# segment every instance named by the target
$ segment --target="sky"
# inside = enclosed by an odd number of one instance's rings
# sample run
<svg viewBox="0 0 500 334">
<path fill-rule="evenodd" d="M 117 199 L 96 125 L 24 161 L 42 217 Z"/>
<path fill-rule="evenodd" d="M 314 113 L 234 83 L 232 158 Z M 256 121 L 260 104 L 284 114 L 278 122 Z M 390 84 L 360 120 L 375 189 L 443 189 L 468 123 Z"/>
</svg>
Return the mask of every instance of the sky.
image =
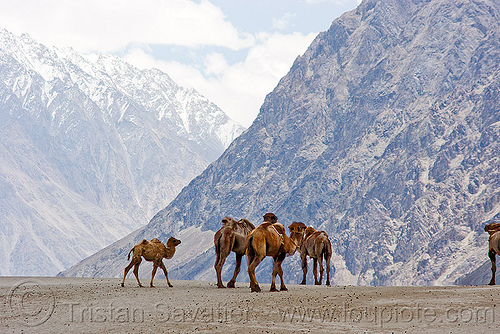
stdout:
<svg viewBox="0 0 500 334">
<path fill-rule="evenodd" d="M 165 72 L 179 85 L 196 90 L 216 104 L 231 118 L 246 127 L 250 126 L 257 115 L 266 95 L 274 89 L 282 77 L 287 74 L 297 56 L 302 55 L 319 32 L 327 30 L 335 18 L 356 7 L 362 0 L 139 0 L 1 0 L 0 26 L 17 35 L 25 33 L 46 46 L 71 47 L 80 53 L 115 54 L 140 69 L 157 68 Z"/>
</svg>

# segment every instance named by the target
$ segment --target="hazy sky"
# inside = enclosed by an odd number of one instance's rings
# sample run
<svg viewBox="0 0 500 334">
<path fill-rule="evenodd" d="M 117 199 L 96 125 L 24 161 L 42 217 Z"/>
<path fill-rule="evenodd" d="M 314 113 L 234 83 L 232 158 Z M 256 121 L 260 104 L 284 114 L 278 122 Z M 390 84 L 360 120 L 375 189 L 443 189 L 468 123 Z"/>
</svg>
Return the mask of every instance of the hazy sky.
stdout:
<svg viewBox="0 0 500 334">
<path fill-rule="evenodd" d="M 194 88 L 220 107 L 232 118 L 245 126 L 249 126 L 258 113 L 266 95 L 271 92 L 281 78 L 287 73 L 296 57 L 303 54 L 318 32 L 327 30 L 335 18 L 357 6 L 361 0 L 127 0 L 1 0 L 0 26 L 17 35 L 26 33 L 44 45 L 61 47 L 70 46 L 81 53 L 113 53 L 140 68 L 158 68 L 170 75 L 172 79 L 182 86 Z"/>
</svg>

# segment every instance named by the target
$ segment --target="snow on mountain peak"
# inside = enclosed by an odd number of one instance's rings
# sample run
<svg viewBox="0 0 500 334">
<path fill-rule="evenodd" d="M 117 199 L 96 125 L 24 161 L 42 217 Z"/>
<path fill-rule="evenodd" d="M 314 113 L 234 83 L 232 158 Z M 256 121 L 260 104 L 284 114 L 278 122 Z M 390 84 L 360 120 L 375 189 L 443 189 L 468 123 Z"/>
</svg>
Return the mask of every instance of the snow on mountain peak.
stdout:
<svg viewBox="0 0 500 334">
<path fill-rule="evenodd" d="M 0 275 L 52 275 L 91 254 L 144 224 L 210 163 L 216 159 L 243 129 L 229 118 L 215 105 L 194 90 L 180 87 L 166 74 L 157 69 L 141 70 L 112 55 L 83 55 L 70 48 L 47 48 L 26 35 L 18 37 L 0 28 L 0 157 L 0 207 L 8 209 L 0 211 L 0 256 L 7 263 L 0 268 Z"/>
<path fill-rule="evenodd" d="M 170 125 L 176 127 L 177 133 L 197 142 L 201 142 L 211 136 L 216 135 L 221 146 L 227 147 L 232 140 L 240 134 L 244 128 L 233 121 L 219 108 L 193 89 L 184 88 L 178 85 L 165 73 L 157 69 L 141 70 L 114 55 L 79 54 L 71 48 L 48 48 L 38 43 L 27 34 L 17 37 L 4 29 L 1 33 L 2 46 L 28 68 L 36 72 L 47 82 L 57 79 L 75 84 L 101 108 L 110 109 L 111 105 L 108 103 L 114 94 L 122 94 L 133 99 L 155 115 L 160 122 L 165 118 L 170 119 L 179 119 Z M 102 83 L 114 91 L 101 91 Z M 198 108 L 202 105 L 210 106 L 202 111 Z M 111 114 L 111 118 L 116 120 L 121 118 Z M 226 131 L 233 131 L 229 135 Z"/>
</svg>

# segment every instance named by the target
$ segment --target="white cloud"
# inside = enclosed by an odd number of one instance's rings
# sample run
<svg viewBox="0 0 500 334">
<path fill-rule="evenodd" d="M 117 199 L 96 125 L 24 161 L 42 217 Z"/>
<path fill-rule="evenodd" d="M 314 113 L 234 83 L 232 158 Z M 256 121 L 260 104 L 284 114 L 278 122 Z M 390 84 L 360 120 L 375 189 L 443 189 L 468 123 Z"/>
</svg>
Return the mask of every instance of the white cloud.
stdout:
<svg viewBox="0 0 500 334">
<path fill-rule="evenodd" d="M 46 0 L 42 2 L 38 0 L 17 0 L 3 3 L 0 18 L 1 25 L 11 31 L 18 34 L 28 31 L 37 40 L 50 46 L 71 46 L 81 52 L 116 52 L 131 44 L 168 44 L 196 47 L 202 45 L 210 45 L 221 46 L 236 50 L 247 47 L 253 44 L 252 36 L 248 34 L 241 34 L 225 17 L 224 13 L 216 6 L 206 0 L 197 3 L 189 0 L 96 0 L 74 1 Z"/>
<path fill-rule="evenodd" d="M 257 115 L 266 95 L 274 89 L 280 79 L 288 72 L 296 57 L 303 53 L 317 34 L 303 35 L 299 33 L 289 34 L 279 34 L 259 33 L 255 38 L 256 43 L 249 51 L 245 60 L 229 66 L 221 54 L 209 54 L 206 59 L 206 69 L 204 73 L 193 67 L 175 62 L 165 62 L 156 60 L 142 50 L 137 49 L 130 52 L 125 56 L 125 60 L 141 68 L 157 67 L 170 75 L 174 81 L 183 86 L 194 88 L 220 107 L 233 119 L 248 127 Z M 206 74 L 217 74 L 212 76 Z"/>
<path fill-rule="evenodd" d="M 221 75 L 228 67 L 228 65 L 224 56 L 222 53 L 212 53 L 207 56 L 205 64 L 206 64 L 205 74 L 208 75 Z"/>
<path fill-rule="evenodd" d="M 273 18 L 272 23 L 272 27 L 275 29 L 279 30 L 283 30 L 288 27 L 290 26 L 291 22 L 292 19 L 296 17 L 296 15 L 297 14 L 288 12 L 279 18 Z"/>
</svg>

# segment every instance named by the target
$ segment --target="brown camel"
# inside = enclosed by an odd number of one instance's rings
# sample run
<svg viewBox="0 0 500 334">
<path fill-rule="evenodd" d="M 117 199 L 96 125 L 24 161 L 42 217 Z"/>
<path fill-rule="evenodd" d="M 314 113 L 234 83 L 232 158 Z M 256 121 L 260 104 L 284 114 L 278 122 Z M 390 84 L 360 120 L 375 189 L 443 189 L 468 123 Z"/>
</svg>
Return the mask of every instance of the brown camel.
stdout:
<svg viewBox="0 0 500 334">
<path fill-rule="evenodd" d="M 214 267 L 217 275 L 217 286 L 220 288 L 225 288 L 221 278 L 221 271 L 227 257 L 232 250 L 236 255 L 236 265 L 232 279 L 227 284 L 227 288 L 234 288 L 237 275 L 239 274 L 243 255 L 245 254 L 245 237 L 255 228 L 253 224 L 245 218 L 237 221 L 229 217 L 226 217 L 222 219 L 223 226 L 218 230 L 214 236 L 214 242 L 216 255 L 216 259 Z"/>
<path fill-rule="evenodd" d="M 121 285 L 123 287 L 128 271 L 134 266 L 133 272 L 140 287 L 143 287 L 138 276 L 139 266 L 142 261 L 142 256 L 147 261 L 153 261 L 153 269 L 150 283 L 150 287 L 153 287 L 153 280 L 158 267 L 162 269 L 165 275 L 169 287 L 173 287 L 169 280 L 166 268 L 163 262 L 163 258 L 170 259 L 174 256 L 175 251 L 175 247 L 179 245 L 181 241 L 173 237 L 170 237 L 167 242 L 166 246 L 157 239 L 155 238 L 150 241 L 144 240 L 140 243 L 136 245 L 129 251 L 127 259 L 130 259 L 130 253 L 134 253 L 131 261 L 124 271 L 124 276 Z"/>
<path fill-rule="evenodd" d="M 489 239 L 489 252 L 488 254 L 492 264 L 491 270 L 492 272 L 492 276 L 489 285 L 495 285 L 496 265 L 496 255 L 499 254 L 500 256 L 500 223 L 493 223 L 485 226 L 485 230 L 490 234 Z"/>
<path fill-rule="evenodd" d="M 303 231 L 298 230 L 293 232 L 289 238 L 286 234 L 284 226 L 280 223 L 276 223 L 277 219 L 274 214 L 269 213 L 264 216 L 264 222 L 256 228 L 247 236 L 245 241 L 246 247 L 246 253 L 249 265 L 248 270 L 250 281 L 251 292 L 260 292 L 261 290 L 256 279 L 255 273 L 255 269 L 266 256 L 273 256 L 274 263 L 272 275 L 272 281 L 270 291 L 277 291 L 275 281 L 277 275 L 279 275 L 281 283 L 280 291 L 286 291 L 287 289 L 284 283 L 283 276 L 283 272 L 281 265 L 287 255 L 293 255 L 298 248 L 298 243 L 302 238 Z"/>
<path fill-rule="evenodd" d="M 299 284 L 306 285 L 307 263 L 307 255 L 313 259 L 313 270 L 315 285 L 321 285 L 324 270 L 322 263 L 324 257 L 326 264 L 326 272 L 327 276 L 325 285 L 330 286 L 330 260 L 332 253 L 332 248 L 331 243 L 326 232 L 322 231 L 317 231 L 312 227 L 307 227 L 300 247 L 303 273 L 303 281 Z M 317 274 L 317 268 L 318 262 L 319 260 L 320 276 L 318 281 Z"/>
</svg>

